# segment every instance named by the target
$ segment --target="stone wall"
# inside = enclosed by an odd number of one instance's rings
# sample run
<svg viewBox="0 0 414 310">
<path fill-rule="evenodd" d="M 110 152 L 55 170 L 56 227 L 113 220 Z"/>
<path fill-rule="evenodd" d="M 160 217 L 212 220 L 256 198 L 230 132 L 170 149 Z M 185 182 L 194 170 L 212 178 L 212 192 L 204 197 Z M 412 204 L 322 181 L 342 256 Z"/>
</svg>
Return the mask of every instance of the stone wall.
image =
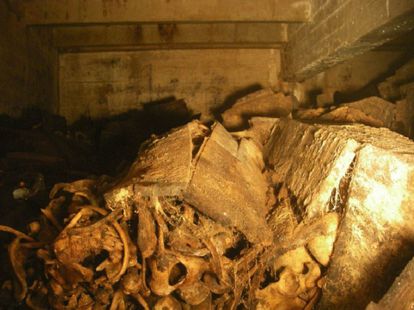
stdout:
<svg viewBox="0 0 414 310">
<path fill-rule="evenodd" d="M 270 49 L 200 49 L 198 50 L 161 50 L 118 52 L 70 53 L 61 55 L 59 69 L 60 74 L 59 88 L 60 94 L 59 113 L 73 121 L 83 115 L 95 118 L 119 114 L 130 109 L 140 108 L 143 103 L 160 100 L 173 96 L 186 99 L 191 109 L 196 113 L 202 113 L 206 118 L 215 109 L 240 92 L 259 87 L 272 87 L 276 85 L 280 67 L 280 58 L 278 50 Z"/>
<path fill-rule="evenodd" d="M 56 79 L 57 51 L 52 46 L 51 35 L 51 31 L 40 27 L 27 27 L 18 12 L 13 6 L 7 5 L 5 1 L 0 1 L 0 8 L 0 114 L 4 113 L 9 115 L 16 116 L 20 114 L 26 107 L 34 105 L 49 110 L 53 110 L 53 105 L 55 101 L 57 88 L 55 83 Z"/>
<path fill-rule="evenodd" d="M 58 60 L 58 51 L 53 47 L 52 40 L 52 29 L 41 27 L 28 27 L 26 31 L 27 32 L 28 60 L 28 73 L 26 87 L 28 94 L 27 103 L 50 112 L 56 112 L 56 106 L 58 94 L 57 81 L 58 74 L 57 70 Z"/>
<path fill-rule="evenodd" d="M 27 64 L 26 65 L 25 30 L 24 25 L 18 19 L 20 18 L 16 14 L 10 11 L 5 1 L 0 1 L 0 84 L 0 113 L 17 114 L 25 104 L 26 100 L 26 95 L 24 91 L 25 87 L 26 70 Z"/>
</svg>

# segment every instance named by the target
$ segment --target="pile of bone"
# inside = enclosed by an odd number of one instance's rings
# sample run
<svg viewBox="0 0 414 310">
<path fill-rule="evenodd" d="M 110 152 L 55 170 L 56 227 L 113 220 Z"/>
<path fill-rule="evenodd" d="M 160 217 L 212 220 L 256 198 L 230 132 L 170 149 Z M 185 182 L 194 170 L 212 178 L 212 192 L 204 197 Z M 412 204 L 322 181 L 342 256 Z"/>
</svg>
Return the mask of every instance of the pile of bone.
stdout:
<svg viewBox="0 0 414 310">
<path fill-rule="evenodd" d="M 13 288 L 15 299 L 33 309 L 239 309 L 311 309 L 318 299 L 323 283 L 322 267 L 328 264 L 336 234 L 338 219 L 337 213 L 329 213 L 316 222 L 304 224 L 298 222 L 288 190 L 284 186 L 272 187 L 266 177 L 262 155 L 262 136 L 258 130 L 232 136 L 219 123 L 208 128 L 196 122 L 192 122 L 165 135 L 148 141 L 127 173 L 114 183 L 104 178 L 55 185 L 50 194 L 50 204 L 44 209 L 38 222 L 32 223 L 30 233 L 25 234 L 4 226 L 0 228 L 17 236 L 9 246 L 9 256 L 13 273 Z"/>
</svg>

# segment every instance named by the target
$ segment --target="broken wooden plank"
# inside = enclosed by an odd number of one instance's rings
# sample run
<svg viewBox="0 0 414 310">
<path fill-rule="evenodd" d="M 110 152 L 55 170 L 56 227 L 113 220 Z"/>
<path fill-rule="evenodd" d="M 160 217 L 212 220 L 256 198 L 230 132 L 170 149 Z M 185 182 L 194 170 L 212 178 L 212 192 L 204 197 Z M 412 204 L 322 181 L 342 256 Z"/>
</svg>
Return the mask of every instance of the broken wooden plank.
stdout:
<svg viewBox="0 0 414 310">
<path fill-rule="evenodd" d="M 249 129 L 237 132 L 232 132 L 232 135 L 239 138 L 247 138 L 253 140 L 261 149 L 266 144 L 270 136 L 271 131 L 275 124 L 278 120 L 278 118 L 266 117 L 252 117 L 249 121 Z"/>
<path fill-rule="evenodd" d="M 272 234 L 265 221 L 265 216 L 267 211 L 266 198 L 268 184 L 262 172 L 264 165 L 260 149 L 253 141 L 243 139 L 240 144 L 218 123 L 213 125 L 211 134 L 194 154 L 193 136 L 201 137 L 208 134 L 205 127 L 197 122 L 192 122 L 184 126 L 172 131 L 165 136 L 154 140 L 144 147 L 136 160 L 125 177 L 106 194 L 105 198 L 109 204 L 116 205 L 117 201 L 124 201 L 125 197 L 136 198 L 144 196 L 176 196 L 183 199 L 199 211 L 226 226 L 234 227 L 242 232 L 251 243 L 269 243 L 272 239 Z"/>
<path fill-rule="evenodd" d="M 193 145 L 192 142 L 191 130 L 192 122 L 186 125 L 170 132 L 164 136 L 151 141 L 139 154 L 138 158 L 132 165 L 126 176 L 108 193 L 105 196 L 107 200 L 112 200 L 125 195 L 132 196 L 136 193 L 142 196 L 180 196 L 187 186 L 190 180 L 191 174 L 191 166 Z"/>
<path fill-rule="evenodd" d="M 201 212 L 224 225 L 234 227 L 241 231 L 251 243 L 270 243 L 272 239 L 272 234 L 265 220 L 265 202 L 257 195 L 257 191 L 266 192 L 268 187 L 262 187 L 263 182 L 255 182 L 251 179 L 246 179 L 243 170 L 247 169 L 241 161 L 231 153 L 234 148 L 224 146 L 233 145 L 234 139 L 228 136 L 228 134 L 220 124 L 216 124 L 213 129 L 213 133 L 203 146 L 203 150 L 197 162 L 193 176 L 188 188 L 184 195 L 185 200 Z"/>
<path fill-rule="evenodd" d="M 180 47 L 187 48 L 204 47 L 216 48 L 222 46 L 264 46 L 275 47 L 287 41 L 287 25 L 283 23 L 267 22 L 258 23 L 252 22 L 240 23 L 236 22 L 208 23 L 199 22 L 166 24 L 152 23 L 139 23 L 135 22 L 130 24 L 99 24 L 77 25 L 60 25 L 53 28 L 53 45 L 60 50 L 108 50 L 115 48 L 143 49 L 151 47 L 167 48 L 176 48 Z"/>
</svg>

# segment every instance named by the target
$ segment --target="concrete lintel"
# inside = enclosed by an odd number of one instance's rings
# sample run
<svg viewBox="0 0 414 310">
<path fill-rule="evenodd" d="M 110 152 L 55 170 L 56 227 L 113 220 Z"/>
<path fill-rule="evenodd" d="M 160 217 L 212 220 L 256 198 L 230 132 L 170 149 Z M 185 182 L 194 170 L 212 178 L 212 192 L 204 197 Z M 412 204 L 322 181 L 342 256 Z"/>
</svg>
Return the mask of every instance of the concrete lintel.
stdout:
<svg viewBox="0 0 414 310">
<path fill-rule="evenodd" d="M 308 20 L 310 15 L 310 0 L 225 0 L 176 0 L 172 1 L 158 0 L 125 0 L 121 1 L 113 0 L 72 0 L 68 1 L 56 0 L 32 0 L 28 1 L 19 1 L 17 5 L 27 24 L 67 24 L 138 22 L 174 22 L 187 21 L 191 22 L 248 21 L 302 22 Z"/>
<path fill-rule="evenodd" d="M 163 50 L 201 50 L 210 49 L 208 50 L 221 49 L 225 50 L 228 49 L 241 49 L 245 50 L 250 49 L 258 50 L 263 49 L 278 49 L 282 48 L 282 44 L 273 43 L 251 44 L 235 44 L 176 44 L 148 45 L 144 45 L 106 46 L 95 46 L 81 47 L 59 48 L 58 52 L 62 54 L 75 53 L 84 53 L 107 52 L 121 52 L 140 51 Z"/>
<path fill-rule="evenodd" d="M 297 25 L 288 30 L 289 42 L 283 51 L 284 65 L 284 77 L 288 80 L 302 81 L 315 75 L 339 63 L 370 50 L 378 47 L 389 41 L 414 29 L 414 0 L 401 0 L 397 1 L 387 0 L 374 0 L 370 1 L 348 0 L 341 2 L 333 0 L 328 0 L 325 5 L 313 8 L 312 23 Z"/>
<path fill-rule="evenodd" d="M 287 25 L 280 23 L 213 23 L 159 24 L 145 24 L 97 25 L 71 26 L 58 26 L 53 28 L 53 42 L 54 46 L 60 49 L 83 48 L 102 48 L 143 46 L 141 47 L 156 46 L 172 48 L 183 46 L 185 47 L 200 46 L 210 47 L 219 46 L 273 47 L 287 41 Z"/>
</svg>

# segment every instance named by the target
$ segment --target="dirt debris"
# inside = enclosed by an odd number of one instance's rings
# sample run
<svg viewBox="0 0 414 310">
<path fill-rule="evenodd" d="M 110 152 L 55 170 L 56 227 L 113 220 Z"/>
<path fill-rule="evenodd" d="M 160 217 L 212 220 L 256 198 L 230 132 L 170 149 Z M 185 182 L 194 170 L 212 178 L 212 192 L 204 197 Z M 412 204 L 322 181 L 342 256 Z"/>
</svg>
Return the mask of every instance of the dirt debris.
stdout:
<svg viewBox="0 0 414 310">
<path fill-rule="evenodd" d="M 10 275 L 2 283 L 0 291 L 3 296 L 14 294 L 13 303 L 17 306 L 24 305 L 32 309 L 244 309 L 313 309 L 325 292 L 325 282 L 336 276 L 329 273 L 332 262 L 339 259 L 333 256 L 339 232 L 343 233 L 342 220 L 347 217 L 347 208 L 325 208 L 325 204 L 317 203 L 309 207 L 297 191 L 297 185 L 291 177 L 281 175 L 294 167 L 293 158 L 286 153 L 300 146 L 309 150 L 319 136 L 313 127 L 288 120 L 252 119 L 252 130 L 230 134 L 218 123 L 209 126 L 193 121 L 162 136 L 155 136 L 144 144 L 130 169 L 114 181 L 104 177 L 56 184 L 49 194 L 50 201 L 36 221 L 32 222 L 27 234 L 5 226 L 0 226 L 0 230 L 13 237 L 9 247 Z M 313 188 L 314 201 L 329 203 L 333 188 L 323 187 L 319 181 Z M 299 128 L 293 132 L 301 137 L 289 141 L 293 146 L 282 151 L 277 147 L 286 142 L 280 134 L 291 126 Z M 341 128 L 337 126 L 329 129 L 339 137 Z M 342 199 L 346 199 L 347 187 L 339 191 Z M 306 168 L 305 163 L 294 168 L 299 172 Z M 340 172 L 337 176 L 339 185 L 343 176 Z M 300 129 L 308 134 L 300 136 Z M 333 146 L 340 146 L 337 138 Z M 350 164 L 354 157 L 346 157 Z"/>
<path fill-rule="evenodd" d="M 13 289 L 17 301 L 33 309 L 53 308 L 58 309 L 100 308 L 121 309 L 141 307 L 145 309 L 162 309 L 167 306 L 173 309 L 223 309 L 250 308 L 270 301 L 264 292 L 275 279 L 264 284 L 267 271 L 286 268 L 283 261 L 275 260 L 275 238 L 289 243 L 290 234 L 276 236 L 266 216 L 274 206 L 268 196 L 270 188 L 263 170 L 264 164 L 260 146 L 248 137 L 234 138 L 219 124 L 207 127 L 197 122 L 192 122 L 163 136 L 155 137 L 142 148 L 136 161 L 125 175 L 110 184 L 106 178 L 80 180 L 70 183 L 56 184 L 50 193 L 51 201 L 33 227 L 31 236 L 9 228 L 1 229 L 16 236 L 10 247 L 10 260 L 13 266 Z M 293 295 L 308 294 L 315 296 L 317 274 L 314 283 L 295 291 L 289 291 L 283 281 L 302 268 L 298 267 L 279 281 L 283 302 L 289 304 L 291 299 L 297 302 Z M 306 255 L 306 263 L 319 264 Z M 300 304 L 308 305 L 309 298 Z M 292 254 L 301 247 L 295 246 Z"/>
</svg>

